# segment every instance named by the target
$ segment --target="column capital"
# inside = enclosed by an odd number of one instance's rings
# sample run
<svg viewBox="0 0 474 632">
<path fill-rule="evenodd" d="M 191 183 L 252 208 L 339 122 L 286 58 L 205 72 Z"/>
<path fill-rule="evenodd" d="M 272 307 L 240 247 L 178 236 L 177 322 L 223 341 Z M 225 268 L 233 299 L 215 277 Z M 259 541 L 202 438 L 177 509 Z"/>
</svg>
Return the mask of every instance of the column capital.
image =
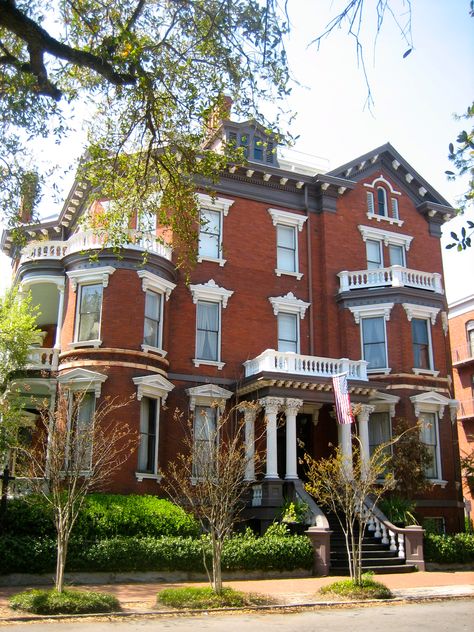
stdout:
<svg viewBox="0 0 474 632">
<path fill-rule="evenodd" d="M 276 414 L 284 403 L 285 400 L 283 398 L 275 397 L 266 397 L 259 400 L 259 404 L 265 409 L 265 413 L 270 414 Z"/>
<path fill-rule="evenodd" d="M 286 398 L 284 408 L 285 411 L 290 413 L 297 414 L 297 413 L 299 409 L 303 404 L 303 400 L 302 399 L 292 398 Z"/>
<path fill-rule="evenodd" d="M 357 416 L 357 420 L 360 422 L 365 423 L 363 422 L 368 422 L 370 414 L 375 411 L 375 406 L 371 405 L 362 405 L 360 411 Z"/>
<path fill-rule="evenodd" d="M 253 403 L 249 406 L 248 403 L 242 403 L 242 404 L 238 406 L 238 411 L 243 414 L 246 421 L 251 421 L 255 419 L 257 413 L 258 407 L 257 403 Z"/>
</svg>

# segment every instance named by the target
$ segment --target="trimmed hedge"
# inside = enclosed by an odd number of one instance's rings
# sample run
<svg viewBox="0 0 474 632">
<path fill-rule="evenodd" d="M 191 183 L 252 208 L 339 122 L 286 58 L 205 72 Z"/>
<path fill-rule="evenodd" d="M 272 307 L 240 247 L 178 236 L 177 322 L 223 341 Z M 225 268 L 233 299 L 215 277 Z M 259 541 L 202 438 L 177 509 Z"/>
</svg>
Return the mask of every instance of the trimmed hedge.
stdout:
<svg viewBox="0 0 474 632">
<path fill-rule="evenodd" d="M 474 562 L 474 535 L 466 533 L 459 533 L 452 535 L 447 535 L 425 534 L 424 543 L 424 551 L 425 561 L 439 563 L 459 563 Z"/>
<path fill-rule="evenodd" d="M 87 571 L 91 572 L 172 571 L 205 572 L 203 561 L 203 543 L 210 563 L 210 544 L 208 538 L 197 539 L 168 537 L 156 538 L 117 538 L 91 542 L 79 539 L 72 539 L 69 544 L 66 570 L 72 572 Z M 305 536 L 274 536 L 258 538 L 247 533 L 242 536 L 236 536 L 227 542 L 223 551 L 222 565 L 224 570 L 291 570 L 299 568 L 311 569 L 313 553 L 309 539 Z M 0 539 L 0 557 L 2 561 L 0 573 L 41 573 L 54 572 L 56 556 L 55 540 L 48 538 L 35 539 L 27 537 L 17 538 L 7 536 Z"/>
<path fill-rule="evenodd" d="M 73 537 L 94 540 L 113 538 L 119 536 L 133 537 L 150 536 L 156 537 L 167 536 L 180 536 L 185 537 L 198 536 L 200 531 L 199 526 L 195 519 L 179 507 L 167 500 L 151 496 L 99 494 L 91 494 L 86 499 L 72 532 Z M 51 508 L 43 498 L 31 496 L 27 500 L 15 499 L 8 502 L 4 523 L 4 534 L 14 536 L 56 537 Z"/>
</svg>

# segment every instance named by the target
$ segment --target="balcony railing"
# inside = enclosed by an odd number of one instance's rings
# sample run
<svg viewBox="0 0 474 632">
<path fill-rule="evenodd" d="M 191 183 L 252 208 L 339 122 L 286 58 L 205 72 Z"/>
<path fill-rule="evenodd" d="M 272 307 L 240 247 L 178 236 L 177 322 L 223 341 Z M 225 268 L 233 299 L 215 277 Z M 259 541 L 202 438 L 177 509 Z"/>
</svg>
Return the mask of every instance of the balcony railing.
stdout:
<svg viewBox="0 0 474 632">
<path fill-rule="evenodd" d="M 309 377 L 331 377 L 337 374 L 347 372 L 350 379 L 367 381 L 367 362 L 363 360 L 354 361 L 346 358 L 338 359 L 302 355 L 291 352 L 281 352 L 270 349 L 268 349 L 255 358 L 244 362 L 245 372 L 246 377 L 252 376 L 264 371 L 276 373 L 294 374 Z"/>
<path fill-rule="evenodd" d="M 47 259 L 54 259 L 59 260 L 72 253 L 83 252 L 105 248 L 111 246 L 106 236 L 98 234 L 92 230 L 86 230 L 72 235 L 68 241 L 41 241 L 31 242 L 22 250 L 21 263 L 34 260 Z M 157 241 L 153 236 L 132 229 L 128 231 L 129 241 L 123 247 L 129 249 L 149 252 L 171 260 L 171 255 L 172 251 L 171 247 Z"/>
<path fill-rule="evenodd" d="M 28 357 L 27 368 L 31 370 L 56 370 L 58 365 L 58 349 L 49 348 L 31 347 L 28 353 Z"/>
<path fill-rule="evenodd" d="M 461 401 L 458 411 L 458 419 L 469 418 L 474 417 L 474 398 Z"/>
<path fill-rule="evenodd" d="M 353 271 L 343 271 L 337 274 L 340 280 L 340 291 L 343 292 L 353 290 L 370 288 L 391 287 L 409 287 L 432 291 L 440 294 L 444 293 L 441 280 L 441 274 L 424 272 L 395 265 L 391 267 Z"/>
<path fill-rule="evenodd" d="M 452 355 L 453 363 L 458 363 L 474 361 L 474 342 L 466 342 L 465 344 L 453 349 L 452 350 Z"/>
</svg>

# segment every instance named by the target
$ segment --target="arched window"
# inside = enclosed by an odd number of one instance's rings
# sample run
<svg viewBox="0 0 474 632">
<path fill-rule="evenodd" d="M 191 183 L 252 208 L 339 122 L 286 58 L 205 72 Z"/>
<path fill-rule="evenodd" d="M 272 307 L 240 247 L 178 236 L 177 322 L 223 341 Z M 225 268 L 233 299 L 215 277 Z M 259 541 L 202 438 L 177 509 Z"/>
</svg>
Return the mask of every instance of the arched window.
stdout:
<svg viewBox="0 0 474 632">
<path fill-rule="evenodd" d="M 387 205 L 387 197 L 385 189 L 382 187 L 377 187 L 377 214 L 381 216 L 387 216 L 388 212 Z"/>
</svg>

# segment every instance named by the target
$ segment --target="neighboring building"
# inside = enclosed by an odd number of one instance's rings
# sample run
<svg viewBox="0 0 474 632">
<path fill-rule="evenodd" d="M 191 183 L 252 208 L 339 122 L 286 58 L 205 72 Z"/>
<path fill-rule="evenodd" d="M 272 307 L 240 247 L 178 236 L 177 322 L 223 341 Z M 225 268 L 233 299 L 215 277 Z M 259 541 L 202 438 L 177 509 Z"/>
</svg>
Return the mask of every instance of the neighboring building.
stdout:
<svg viewBox="0 0 474 632">
<path fill-rule="evenodd" d="M 459 403 L 457 419 L 460 453 L 462 457 L 474 456 L 474 293 L 465 298 L 454 302 L 449 305 L 449 326 L 453 369 L 454 387 L 455 396 Z M 470 480 L 463 480 L 463 491 L 465 499 L 471 502 L 471 516 L 473 511 L 472 501 L 474 497 L 474 479 Z"/>
<path fill-rule="evenodd" d="M 332 375 L 347 370 L 352 401 L 363 405 L 357 419 L 365 453 L 391 436 L 397 416 L 422 421 L 423 439 L 434 456 L 426 475 L 434 482 L 433 491 L 417 501 L 419 514 L 441 520 L 449 531 L 458 530 L 463 522 L 455 419 L 456 403 L 450 395 L 451 369 L 448 353 L 446 306 L 442 277 L 440 227 L 455 211 L 388 143 L 328 173 L 319 173 L 281 161 L 264 132 L 255 122 L 238 123 L 227 121 L 214 139 L 217 148 L 222 138 L 246 146 L 248 165 L 230 167 L 221 177 L 213 196 L 198 192 L 203 222 L 200 231 L 198 261 L 188 286 L 174 263 L 173 251 L 131 228 L 132 243 L 124 247 L 119 260 L 92 232 L 82 229 L 78 219 L 86 212 L 84 184 L 76 181 L 58 218 L 25 228 L 29 242 L 20 253 L 5 232 L 1 248 L 15 260 L 15 277 L 41 307 L 39 323 L 44 335 L 40 348 L 33 350 L 28 393 L 53 397 L 58 385 L 86 390 L 84 417 L 90 415 L 96 400 L 108 395 L 136 395 L 136 401 L 116 413 L 116 423 L 127 422 L 140 433 L 140 448 L 111 482 L 113 491 L 127 493 L 160 493 L 160 472 L 182 446 L 182 429 L 172 416 L 176 407 L 186 414 L 204 410 L 212 421 L 212 401 L 259 400 L 267 420 L 264 471 L 254 489 L 252 515 L 269 520 L 303 474 L 298 458 L 304 448 L 317 458 L 327 455 L 338 440 L 346 451 L 351 450 L 350 426 L 338 426 L 333 415 Z M 254 424 L 263 429 L 263 416 L 247 413 L 247 437 L 253 437 Z M 194 414 L 197 439 L 207 439 L 197 426 L 203 415 Z M 248 478 L 255 476 L 250 462 Z M 149 249 L 145 264 L 141 254 Z"/>
</svg>

